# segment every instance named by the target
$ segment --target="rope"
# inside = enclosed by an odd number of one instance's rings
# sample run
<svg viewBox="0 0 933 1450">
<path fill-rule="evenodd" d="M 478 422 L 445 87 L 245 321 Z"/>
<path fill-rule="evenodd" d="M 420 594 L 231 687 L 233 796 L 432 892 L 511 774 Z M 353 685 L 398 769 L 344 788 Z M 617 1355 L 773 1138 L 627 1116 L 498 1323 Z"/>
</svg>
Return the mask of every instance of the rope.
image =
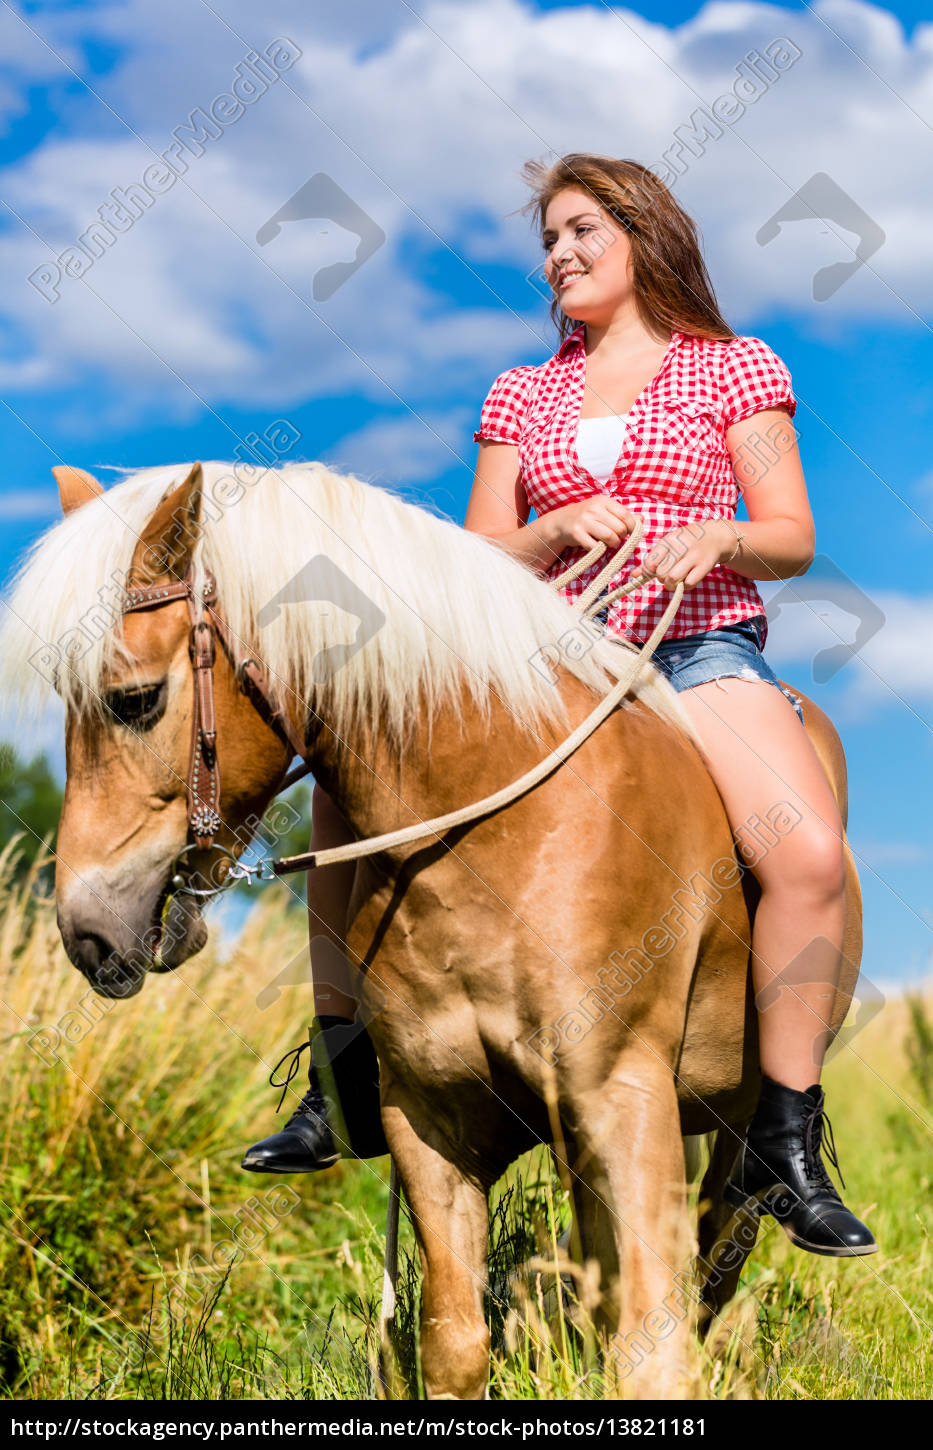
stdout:
<svg viewBox="0 0 933 1450">
<path fill-rule="evenodd" d="M 611 713 L 620 705 L 667 630 L 684 594 L 684 585 L 677 582 L 668 605 L 650 637 L 622 676 L 578 727 L 543 760 L 511 784 L 473 804 L 416 825 L 362 841 L 274 862 L 272 868 L 276 876 L 361 858 L 440 834 L 504 807 L 536 786 L 576 751 Z M 388 1339 L 396 1311 L 397 1299 L 400 1200 L 400 1178 L 395 1157 L 391 1158 L 382 1298 L 379 1321 L 379 1339 L 382 1362 L 392 1364 L 392 1347 Z M 643 520 L 639 518 L 630 536 L 588 585 L 572 608 L 584 621 L 590 617 L 600 604 L 605 605 L 643 585 L 643 581 L 630 581 L 613 589 L 602 601 L 599 596 L 605 583 L 631 555 L 643 533 Z M 605 544 L 599 542 L 576 563 L 549 582 L 558 589 L 577 578 L 607 550 Z M 383 1393 L 388 1389 L 379 1372 Z"/>
<path fill-rule="evenodd" d="M 396 849 L 445 832 L 502 808 L 529 791 L 551 774 L 582 745 L 621 703 L 666 632 L 683 596 L 684 586 L 679 581 L 673 590 L 671 600 L 648 640 L 623 674 L 586 718 L 550 754 L 515 781 L 481 800 L 438 817 L 374 837 L 315 852 L 281 859 L 272 863 L 273 874 L 282 875 L 360 859 L 381 852 Z M 598 600 L 594 592 L 632 552 L 644 528 L 640 518 L 628 541 L 601 571 L 576 602 L 574 609 L 584 619 L 595 608 Z M 611 592 L 610 600 L 641 587 L 643 582 L 629 581 Z M 595 557 L 606 548 L 600 543 L 589 553 Z M 568 571 L 553 582 L 557 586 L 567 578 Z"/>
</svg>

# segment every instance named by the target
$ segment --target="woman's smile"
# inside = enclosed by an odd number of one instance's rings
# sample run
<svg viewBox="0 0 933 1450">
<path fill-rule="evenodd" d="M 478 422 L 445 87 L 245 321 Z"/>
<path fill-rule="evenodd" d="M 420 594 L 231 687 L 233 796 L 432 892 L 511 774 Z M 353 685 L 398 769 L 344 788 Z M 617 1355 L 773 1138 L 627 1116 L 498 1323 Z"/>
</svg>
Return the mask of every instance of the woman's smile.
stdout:
<svg viewBox="0 0 933 1450">
<path fill-rule="evenodd" d="M 583 276 L 587 275 L 588 269 L 578 268 L 569 268 L 560 274 L 559 285 L 559 290 L 562 291 L 571 286 Z"/>
</svg>

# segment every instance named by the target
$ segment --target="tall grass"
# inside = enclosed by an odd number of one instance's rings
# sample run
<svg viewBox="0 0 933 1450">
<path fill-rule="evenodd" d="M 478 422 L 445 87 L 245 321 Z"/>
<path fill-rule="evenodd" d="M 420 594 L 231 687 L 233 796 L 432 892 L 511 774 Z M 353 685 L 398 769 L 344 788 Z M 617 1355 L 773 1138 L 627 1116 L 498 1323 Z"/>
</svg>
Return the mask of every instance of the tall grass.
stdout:
<svg viewBox="0 0 933 1450">
<path fill-rule="evenodd" d="M 150 978 L 137 998 L 109 1005 L 96 998 L 64 956 L 51 899 L 36 893 L 42 858 L 14 882 L 15 840 L 0 855 L 0 1029 L 4 1050 L 0 1108 L 0 1389 L 16 1398 L 368 1398 L 379 1376 L 375 1343 L 389 1160 L 341 1163 L 325 1174 L 282 1177 L 245 1174 L 238 1166 L 244 1146 L 273 1130 L 276 1093 L 265 1084 L 270 1066 L 304 1035 L 311 1007 L 307 987 L 269 988 L 306 941 L 306 916 L 270 887 L 223 960 L 212 945 L 175 974 Z M 933 1158 L 931 1041 L 926 1007 L 894 999 L 827 1071 L 827 1093 L 851 1206 L 870 1222 L 883 1251 L 864 1262 L 818 1259 L 793 1249 L 773 1224 L 747 1267 L 740 1293 L 700 1356 L 698 1397 L 850 1398 L 929 1397 L 933 1291 L 930 1194 Z M 492 1332 L 491 1396 L 528 1399 L 598 1397 L 608 1392 L 588 1322 L 587 1276 L 565 1267 L 558 1241 L 570 1221 L 566 1197 L 542 1149 L 517 1165 L 493 1194 L 487 1312 Z M 419 1393 L 416 1333 L 420 1285 L 410 1225 L 403 1221 L 400 1291 L 395 1338 L 396 1389 Z"/>
</svg>

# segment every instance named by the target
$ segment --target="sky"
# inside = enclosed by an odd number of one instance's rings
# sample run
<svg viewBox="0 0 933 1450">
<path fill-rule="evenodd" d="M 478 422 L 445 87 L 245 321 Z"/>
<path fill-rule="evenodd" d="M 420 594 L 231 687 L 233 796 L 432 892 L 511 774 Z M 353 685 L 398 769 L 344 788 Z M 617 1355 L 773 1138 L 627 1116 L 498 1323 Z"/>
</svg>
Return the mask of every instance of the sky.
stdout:
<svg viewBox="0 0 933 1450">
<path fill-rule="evenodd" d="M 555 349 L 520 172 L 523 161 L 588 150 L 667 166 L 676 198 L 697 219 L 722 309 L 738 332 L 763 337 L 790 367 L 798 400 L 797 429 L 817 531 L 817 558 L 807 578 L 759 586 L 772 622 L 765 655 L 780 676 L 826 709 L 841 735 L 849 763 L 849 833 L 865 894 L 865 974 L 882 989 L 928 975 L 933 941 L 931 800 L 933 459 L 930 444 L 933 27 L 918 5 L 709 3 L 627 5 L 519 0 L 351 0 L 339 6 L 234 0 L 0 3 L 0 386 L 4 460 L 0 488 L 0 574 L 58 515 L 51 466 L 68 461 L 112 480 L 106 469 L 239 456 L 282 418 L 301 435 L 290 457 L 316 459 L 384 484 L 462 523 L 476 459 L 472 436 L 488 386 L 505 367 L 546 359 Z M 47 749 L 63 779 L 62 722 L 52 707 L 30 743 Z M 167 152 L 185 169 L 174 180 L 160 159 Z M 200 141 L 192 113 L 214 116 Z"/>
</svg>

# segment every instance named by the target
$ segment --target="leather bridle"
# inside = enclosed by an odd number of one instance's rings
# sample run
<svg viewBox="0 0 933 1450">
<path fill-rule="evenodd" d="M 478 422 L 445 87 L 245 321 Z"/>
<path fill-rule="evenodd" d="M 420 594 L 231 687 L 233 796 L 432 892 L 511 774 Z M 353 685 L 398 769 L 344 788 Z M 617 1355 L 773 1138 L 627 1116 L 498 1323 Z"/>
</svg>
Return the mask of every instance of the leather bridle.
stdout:
<svg viewBox="0 0 933 1450">
<path fill-rule="evenodd" d="M 216 606 L 217 594 L 216 580 L 208 573 L 200 591 L 195 586 L 191 566 L 183 578 L 171 583 L 124 589 L 123 615 L 153 609 L 183 599 L 187 602 L 190 622 L 188 650 L 192 665 L 194 683 L 191 739 L 187 780 L 188 843 L 174 860 L 173 883 L 177 889 L 191 889 L 178 874 L 180 863 L 190 850 L 230 852 L 214 843 L 223 823 L 220 814 L 221 778 L 217 754 L 217 729 L 214 694 L 215 633 L 231 663 L 237 683 L 262 718 L 304 763 L 286 776 L 277 794 L 311 771 L 306 737 L 300 738 L 283 708 L 274 705 L 267 677 L 252 654 L 241 654 L 232 632 Z M 213 895 L 214 891 L 192 891 L 197 895 Z"/>
<path fill-rule="evenodd" d="M 190 619 L 189 652 L 194 673 L 191 750 L 188 775 L 188 843 L 175 858 L 170 889 L 199 897 L 213 896 L 223 886 L 197 890 L 181 872 L 181 864 L 191 849 L 220 852 L 229 860 L 233 853 L 214 842 L 222 824 L 219 812 L 220 790 L 213 689 L 214 630 L 231 662 L 237 682 L 264 720 L 304 763 L 288 773 L 273 794 L 278 794 L 311 771 L 307 722 L 301 739 L 282 708 L 274 706 L 268 680 L 251 654 L 238 659 L 234 636 L 216 607 L 216 584 L 210 573 L 197 596 L 190 567 L 185 577 L 173 583 L 125 590 L 124 613 L 152 608 L 183 598 L 187 601 Z M 503 808 L 540 783 L 574 753 L 623 700 L 664 635 L 683 598 L 684 584 L 678 581 L 667 606 L 647 641 L 588 716 L 539 763 L 494 794 L 444 815 L 374 837 L 253 866 L 233 859 L 222 885 L 256 876 L 263 881 L 263 866 L 270 866 L 274 877 L 377 855 L 434 836 Z M 575 602 L 574 611 L 584 621 L 599 607 L 644 586 L 636 577 L 603 593 L 613 573 L 627 561 L 643 535 L 644 523 L 639 517 L 632 531 Z M 558 589 L 584 572 L 607 548 L 599 541 L 577 562 L 550 583 Z M 203 603 L 207 618 L 199 618 L 199 602 Z"/>
</svg>

